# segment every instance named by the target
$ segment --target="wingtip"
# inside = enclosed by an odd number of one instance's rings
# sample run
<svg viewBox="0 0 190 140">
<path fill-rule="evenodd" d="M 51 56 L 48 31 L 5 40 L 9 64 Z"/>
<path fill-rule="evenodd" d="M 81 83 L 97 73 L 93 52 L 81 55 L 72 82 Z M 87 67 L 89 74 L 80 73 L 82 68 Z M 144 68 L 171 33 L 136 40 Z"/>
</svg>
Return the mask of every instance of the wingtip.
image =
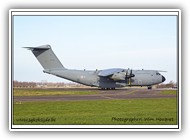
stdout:
<svg viewBox="0 0 190 140">
<path fill-rule="evenodd" d="M 158 70 L 158 72 L 166 72 L 168 71 Z"/>
</svg>

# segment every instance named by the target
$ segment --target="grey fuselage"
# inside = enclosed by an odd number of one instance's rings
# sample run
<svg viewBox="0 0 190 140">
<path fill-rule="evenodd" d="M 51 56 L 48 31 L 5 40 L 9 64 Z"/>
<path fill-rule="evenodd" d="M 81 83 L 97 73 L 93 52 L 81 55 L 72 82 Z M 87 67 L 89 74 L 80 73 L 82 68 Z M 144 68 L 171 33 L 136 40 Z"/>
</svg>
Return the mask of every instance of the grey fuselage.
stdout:
<svg viewBox="0 0 190 140">
<path fill-rule="evenodd" d="M 80 70 L 62 69 L 54 69 L 52 70 L 44 70 L 45 73 L 47 73 L 75 82 L 89 86 L 92 86 L 102 88 L 113 88 L 129 86 L 150 86 L 161 83 L 166 80 L 165 79 L 158 71 L 154 70 L 133 70 L 134 77 L 130 78 L 131 79 L 126 78 L 123 80 L 114 80 L 109 77 L 111 76 L 104 77 L 98 76 L 99 70 L 92 71 Z M 126 71 L 129 69 L 123 69 Z"/>
</svg>

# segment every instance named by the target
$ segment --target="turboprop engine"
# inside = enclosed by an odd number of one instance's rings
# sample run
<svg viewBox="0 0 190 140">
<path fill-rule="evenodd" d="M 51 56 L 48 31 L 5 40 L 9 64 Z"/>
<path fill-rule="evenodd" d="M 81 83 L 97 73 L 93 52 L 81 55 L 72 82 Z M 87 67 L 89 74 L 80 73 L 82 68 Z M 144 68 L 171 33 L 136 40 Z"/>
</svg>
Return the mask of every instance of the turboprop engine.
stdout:
<svg viewBox="0 0 190 140">
<path fill-rule="evenodd" d="M 136 75 L 132 74 L 132 70 L 126 70 L 128 71 L 123 71 L 115 73 L 109 78 L 113 79 L 114 81 L 125 80 L 127 79 L 132 80 L 130 79 Z"/>
<path fill-rule="evenodd" d="M 115 81 L 121 80 L 125 80 L 126 76 L 126 72 L 117 72 L 119 73 L 114 73 L 110 78 L 114 80 Z"/>
</svg>

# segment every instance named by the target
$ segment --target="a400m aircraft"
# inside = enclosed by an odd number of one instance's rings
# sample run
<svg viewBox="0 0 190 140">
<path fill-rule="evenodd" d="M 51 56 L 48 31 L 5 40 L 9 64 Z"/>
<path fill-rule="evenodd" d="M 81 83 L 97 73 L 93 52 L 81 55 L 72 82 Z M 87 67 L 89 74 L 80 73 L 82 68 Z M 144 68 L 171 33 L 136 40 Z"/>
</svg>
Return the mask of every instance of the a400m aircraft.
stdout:
<svg viewBox="0 0 190 140">
<path fill-rule="evenodd" d="M 43 72 L 46 73 L 50 74 L 75 82 L 89 86 L 96 87 L 103 89 L 113 89 L 121 87 L 132 86 L 147 86 L 149 90 L 150 89 L 151 89 L 153 85 L 161 83 L 165 81 L 165 77 L 160 74 L 159 71 L 155 70 L 134 70 L 130 69 L 114 68 L 102 70 L 89 71 L 85 70 L 78 70 L 68 69 L 64 67 L 52 50 L 50 45 L 42 45 L 44 46 L 32 47 L 23 47 L 32 51 L 32 52 L 35 56 L 44 69 Z"/>
</svg>

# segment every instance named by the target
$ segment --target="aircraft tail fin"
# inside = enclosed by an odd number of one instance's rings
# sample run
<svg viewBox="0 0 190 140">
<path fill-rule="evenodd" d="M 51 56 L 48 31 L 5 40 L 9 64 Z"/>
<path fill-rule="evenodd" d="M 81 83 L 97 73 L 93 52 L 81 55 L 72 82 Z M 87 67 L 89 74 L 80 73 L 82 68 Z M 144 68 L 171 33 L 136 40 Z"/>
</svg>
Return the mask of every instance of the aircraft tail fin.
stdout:
<svg viewBox="0 0 190 140">
<path fill-rule="evenodd" d="M 32 51 L 32 52 L 35 56 L 44 69 L 51 69 L 64 68 L 64 67 L 52 50 L 50 45 L 41 45 L 43 46 L 33 47 L 25 47 L 23 48 L 27 48 L 27 49 Z"/>
</svg>

